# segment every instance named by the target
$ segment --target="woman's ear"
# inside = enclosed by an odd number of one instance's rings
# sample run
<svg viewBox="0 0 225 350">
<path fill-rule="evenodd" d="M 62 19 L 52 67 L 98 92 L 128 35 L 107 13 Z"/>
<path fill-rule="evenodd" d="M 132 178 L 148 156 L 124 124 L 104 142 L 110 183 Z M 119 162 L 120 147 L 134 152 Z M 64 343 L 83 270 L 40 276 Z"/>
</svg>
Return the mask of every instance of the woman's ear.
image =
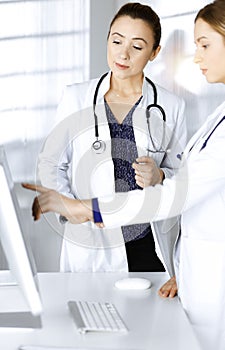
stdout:
<svg viewBox="0 0 225 350">
<path fill-rule="evenodd" d="M 149 59 L 149 61 L 153 61 L 157 56 L 161 49 L 161 48 L 160 44 L 155 50 L 153 50 Z"/>
</svg>

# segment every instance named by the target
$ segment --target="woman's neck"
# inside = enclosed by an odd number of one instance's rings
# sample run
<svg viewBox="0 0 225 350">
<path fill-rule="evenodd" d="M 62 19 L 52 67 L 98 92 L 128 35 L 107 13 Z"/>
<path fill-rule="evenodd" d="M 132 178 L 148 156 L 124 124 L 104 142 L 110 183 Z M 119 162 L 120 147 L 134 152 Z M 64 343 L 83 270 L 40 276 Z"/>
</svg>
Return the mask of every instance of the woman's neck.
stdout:
<svg viewBox="0 0 225 350">
<path fill-rule="evenodd" d="M 110 108 L 118 122 L 122 123 L 127 114 L 133 106 L 140 98 L 142 95 L 143 77 L 139 77 L 138 79 L 134 79 L 130 80 L 126 79 L 117 79 L 111 75 L 110 87 L 106 94 L 105 93 L 105 98 Z"/>
<path fill-rule="evenodd" d="M 136 98 L 138 96 L 139 98 L 142 94 L 143 76 L 136 77 L 131 79 L 119 79 L 115 77 L 112 74 L 110 82 L 110 87 L 109 91 L 110 91 L 112 95 L 114 95 L 117 100 L 120 98 L 121 99 L 126 99 L 126 98 L 131 100 Z"/>
</svg>

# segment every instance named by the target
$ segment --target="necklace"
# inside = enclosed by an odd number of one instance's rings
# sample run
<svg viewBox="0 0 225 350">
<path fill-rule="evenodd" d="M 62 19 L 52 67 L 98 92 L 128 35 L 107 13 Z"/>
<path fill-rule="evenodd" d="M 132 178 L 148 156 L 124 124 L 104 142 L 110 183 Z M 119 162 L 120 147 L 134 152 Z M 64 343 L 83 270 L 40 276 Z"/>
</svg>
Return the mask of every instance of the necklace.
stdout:
<svg viewBox="0 0 225 350">
<path fill-rule="evenodd" d="M 142 94 L 142 91 L 135 92 L 131 94 L 122 96 L 123 95 L 121 95 L 117 92 L 116 91 L 116 90 L 111 89 L 110 91 L 113 96 L 119 99 L 126 100 L 132 100 L 137 98 L 137 95 L 139 98 Z"/>
</svg>

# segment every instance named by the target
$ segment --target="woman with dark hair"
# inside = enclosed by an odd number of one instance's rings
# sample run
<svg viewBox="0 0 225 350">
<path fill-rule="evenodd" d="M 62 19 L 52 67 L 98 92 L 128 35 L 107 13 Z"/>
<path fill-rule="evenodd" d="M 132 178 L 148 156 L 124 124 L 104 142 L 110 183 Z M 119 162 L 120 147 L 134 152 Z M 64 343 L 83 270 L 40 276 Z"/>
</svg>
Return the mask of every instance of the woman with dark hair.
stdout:
<svg viewBox="0 0 225 350">
<path fill-rule="evenodd" d="M 177 156 L 183 150 L 186 140 L 186 127 L 184 117 L 184 103 L 181 99 L 149 80 L 144 73 L 145 66 L 156 58 L 160 50 L 161 27 L 159 17 L 149 6 L 138 3 L 129 3 L 122 6 L 111 22 L 107 42 L 107 58 L 110 71 L 100 79 L 94 79 L 87 82 L 72 85 L 67 87 L 58 109 L 58 118 L 63 120 L 48 138 L 40 155 L 39 174 L 42 185 L 58 191 L 68 197 L 81 199 L 111 194 L 115 192 L 125 192 L 137 189 L 140 191 L 147 186 L 161 183 L 163 179 L 172 177 L 179 165 L 180 161 Z M 107 229 L 96 228 L 91 222 L 81 225 L 74 225 L 69 222 L 66 223 L 61 257 L 61 271 L 166 271 L 173 277 L 172 249 L 176 238 L 176 227 L 180 221 L 174 219 L 173 222 L 142 223 Z M 100 138 L 104 141 L 104 150 L 93 150 L 95 120 L 92 109 L 93 98 L 98 121 Z M 160 107 L 152 110 L 149 124 L 146 116 L 146 107 L 157 103 Z M 174 283 L 169 288 L 172 297 L 176 292 L 176 284 L 173 290 Z M 94 143 L 96 149 L 100 144 L 97 136 Z M 136 175 L 133 166 L 135 161 L 137 166 Z M 165 112 L 166 123 L 163 122 Z"/>
</svg>

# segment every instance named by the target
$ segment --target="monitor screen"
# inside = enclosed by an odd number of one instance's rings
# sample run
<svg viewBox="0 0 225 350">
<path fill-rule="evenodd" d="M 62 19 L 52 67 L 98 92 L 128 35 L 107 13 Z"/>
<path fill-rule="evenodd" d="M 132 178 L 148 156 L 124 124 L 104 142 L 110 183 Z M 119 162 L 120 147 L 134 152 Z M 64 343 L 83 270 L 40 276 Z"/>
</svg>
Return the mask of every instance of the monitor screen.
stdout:
<svg viewBox="0 0 225 350">
<path fill-rule="evenodd" d="M 28 243 L 25 239 L 24 235 L 20 209 L 14 190 L 14 186 L 7 162 L 5 152 L 3 147 L 0 147 L 0 239 L 8 264 L 10 270 L 19 287 L 20 287 L 30 310 L 31 314 L 35 316 L 40 315 L 42 311 L 42 305 L 38 289 L 36 274 L 36 270 L 33 255 Z"/>
</svg>

